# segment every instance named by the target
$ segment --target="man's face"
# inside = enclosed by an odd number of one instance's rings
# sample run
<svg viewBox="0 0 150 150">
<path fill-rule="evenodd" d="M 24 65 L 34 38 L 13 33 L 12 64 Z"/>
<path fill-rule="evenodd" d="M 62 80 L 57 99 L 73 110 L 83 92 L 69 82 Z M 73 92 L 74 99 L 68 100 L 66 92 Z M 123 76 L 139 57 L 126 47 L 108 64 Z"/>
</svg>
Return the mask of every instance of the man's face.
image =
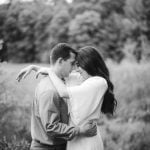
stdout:
<svg viewBox="0 0 150 150">
<path fill-rule="evenodd" d="M 70 58 L 66 59 L 68 60 L 63 60 L 61 66 L 61 74 L 63 78 L 66 77 L 68 77 L 72 70 L 73 70 L 75 63 L 75 54 L 74 53 L 70 53 Z"/>
</svg>

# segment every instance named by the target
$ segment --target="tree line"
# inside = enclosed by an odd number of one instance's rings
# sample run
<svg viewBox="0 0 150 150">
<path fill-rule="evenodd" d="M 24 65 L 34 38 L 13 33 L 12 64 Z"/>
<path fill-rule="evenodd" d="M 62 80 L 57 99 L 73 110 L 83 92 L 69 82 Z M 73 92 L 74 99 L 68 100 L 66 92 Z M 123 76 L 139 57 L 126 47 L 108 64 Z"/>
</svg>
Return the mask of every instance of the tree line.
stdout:
<svg viewBox="0 0 150 150">
<path fill-rule="evenodd" d="M 49 62 L 49 52 L 54 45 L 60 42 L 67 42 L 75 48 L 78 49 L 86 45 L 91 45 L 96 47 L 104 57 L 105 59 L 109 58 L 119 63 L 125 58 L 131 58 L 138 62 L 145 60 L 149 60 L 150 52 L 150 1 L 148 0 L 77 0 L 73 0 L 71 4 L 64 0 L 35 0 L 28 2 L 23 2 L 11 0 L 6 4 L 0 5 L 0 39 L 3 39 L 7 46 L 7 51 L 8 61 L 15 62 Z"/>
</svg>

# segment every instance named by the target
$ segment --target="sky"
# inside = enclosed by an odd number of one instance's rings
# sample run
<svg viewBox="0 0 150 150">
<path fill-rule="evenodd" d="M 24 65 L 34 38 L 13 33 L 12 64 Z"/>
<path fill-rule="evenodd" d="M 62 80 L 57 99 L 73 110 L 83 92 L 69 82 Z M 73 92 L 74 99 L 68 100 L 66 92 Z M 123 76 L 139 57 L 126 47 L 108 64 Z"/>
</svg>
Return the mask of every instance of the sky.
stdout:
<svg viewBox="0 0 150 150">
<path fill-rule="evenodd" d="M 0 0 L 0 4 L 7 3 L 8 0 Z M 33 1 L 31 0 L 19 0 L 22 1 Z M 65 1 L 72 2 L 72 0 L 71 0 L 67 0 Z"/>
<path fill-rule="evenodd" d="M 0 4 L 2 4 L 6 2 L 6 0 L 0 0 Z"/>
<path fill-rule="evenodd" d="M 7 3 L 9 1 L 7 0 L 0 0 L 0 4 Z M 19 0 L 22 1 L 33 1 L 31 0 Z"/>
</svg>

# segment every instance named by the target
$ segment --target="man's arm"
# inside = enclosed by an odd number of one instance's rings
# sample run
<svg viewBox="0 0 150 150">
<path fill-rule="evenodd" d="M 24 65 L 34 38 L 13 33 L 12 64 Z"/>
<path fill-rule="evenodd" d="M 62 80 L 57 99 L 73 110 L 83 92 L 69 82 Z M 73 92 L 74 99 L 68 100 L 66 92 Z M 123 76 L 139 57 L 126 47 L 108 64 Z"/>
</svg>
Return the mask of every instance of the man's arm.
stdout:
<svg viewBox="0 0 150 150">
<path fill-rule="evenodd" d="M 89 136 L 94 136 L 96 133 L 96 126 L 91 123 L 90 123 L 83 127 L 82 128 L 80 127 L 71 126 L 61 122 L 60 113 L 59 100 L 59 96 L 53 91 L 49 90 L 41 95 L 40 99 L 41 104 L 40 105 L 40 114 L 41 120 L 46 131 L 49 136 L 57 138 L 62 138 L 66 140 L 70 140 L 76 136 L 80 135 Z"/>
</svg>

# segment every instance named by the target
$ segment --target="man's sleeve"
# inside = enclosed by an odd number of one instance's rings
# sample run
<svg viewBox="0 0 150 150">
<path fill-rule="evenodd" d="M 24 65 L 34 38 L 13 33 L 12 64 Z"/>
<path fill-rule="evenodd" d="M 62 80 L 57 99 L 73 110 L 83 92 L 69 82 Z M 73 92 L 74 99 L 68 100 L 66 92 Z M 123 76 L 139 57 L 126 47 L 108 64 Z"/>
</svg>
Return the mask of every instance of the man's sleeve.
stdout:
<svg viewBox="0 0 150 150">
<path fill-rule="evenodd" d="M 51 90 L 49 90 L 45 92 L 38 98 L 40 98 L 39 103 L 39 111 L 41 120 L 44 127 L 48 135 L 49 136 L 57 138 L 62 138 L 66 140 L 71 140 L 71 139 L 79 134 L 79 127 L 70 126 L 64 123 L 60 122 L 62 120 L 60 120 L 59 99 L 58 95 L 53 91 Z"/>
</svg>

